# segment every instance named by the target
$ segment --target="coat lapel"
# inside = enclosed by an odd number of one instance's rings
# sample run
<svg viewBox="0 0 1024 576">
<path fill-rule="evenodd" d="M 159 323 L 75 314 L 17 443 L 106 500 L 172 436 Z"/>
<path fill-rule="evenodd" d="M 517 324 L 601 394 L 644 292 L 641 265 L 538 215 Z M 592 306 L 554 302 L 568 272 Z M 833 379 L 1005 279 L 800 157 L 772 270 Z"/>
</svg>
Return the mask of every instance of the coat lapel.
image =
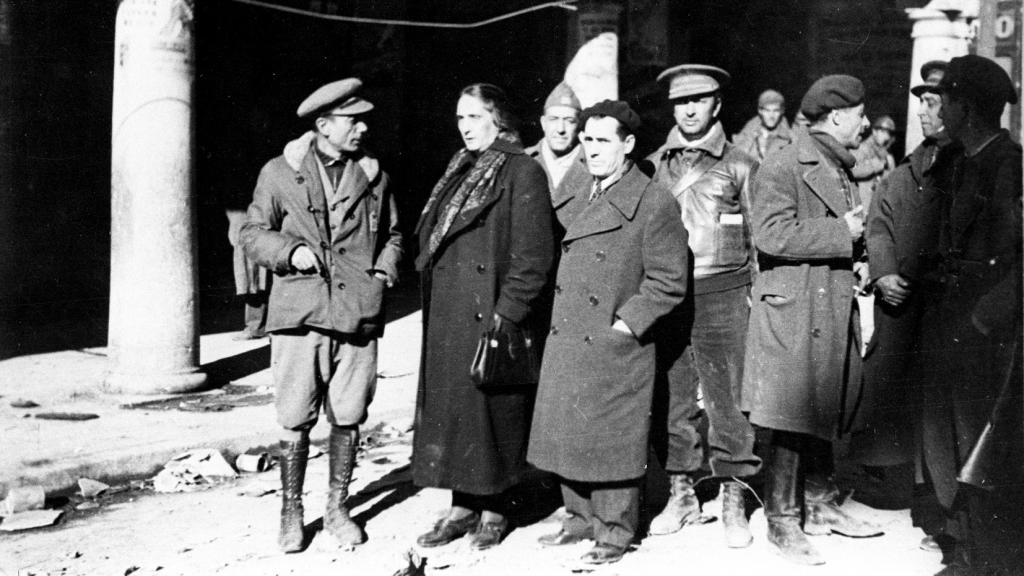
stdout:
<svg viewBox="0 0 1024 576">
<path fill-rule="evenodd" d="M 803 180 L 808 187 L 825 205 L 834 216 L 841 216 L 849 210 L 846 205 L 846 200 L 842 193 L 841 187 L 842 185 L 836 173 L 836 169 L 829 164 L 808 137 L 799 139 L 799 148 L 798 156 L 800 163 L 808 165 L 808 169 L 803 173 Z"/>
<path fill-rule="evenodd" d="M 307 197 L 309 210 L 313 215 L 321 241 L 326 241 L 328 237 L 326 220 L 327 216 L 327 203 L 313 149 L 310 147 L 304 157 L 301 165 L 298 170 L 299 175 L 297 179 L 304 186 Z"/>
<path fill-rule="evenodd" d="M 584 205 L 578 216 L 572 220 L 567 229 L 563 242 L 568 243 L 581 238 L 620 228 L 624 219 L 629 220 L 634 217 L 641 197 L 647 184 L 646 179 L 637 167 L 632 166 L 622 178 L 596 200 L 587 204 L 586 197 L 589 193 L 589 188 L 581 187 L 577 190 L 574 201 Z"/>
</svg>

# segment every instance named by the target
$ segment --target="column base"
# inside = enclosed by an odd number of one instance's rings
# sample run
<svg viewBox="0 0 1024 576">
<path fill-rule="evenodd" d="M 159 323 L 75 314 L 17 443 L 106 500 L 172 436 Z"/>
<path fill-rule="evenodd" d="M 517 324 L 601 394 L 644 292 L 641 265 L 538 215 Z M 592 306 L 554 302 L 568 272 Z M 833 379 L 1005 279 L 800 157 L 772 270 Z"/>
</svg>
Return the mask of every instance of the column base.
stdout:
<svg viewBox="0 0 1024 576">
<path fill-rule="evenodd" d="M 129 394 L 148 394 L 153 395 L 183 393 L 196 391 L 203 388 L 207 382 L 208 375 L 197 370 L 195 372 L 160 374 L 107 372 L 102 385 L 103 392 Z"/>
</svg>

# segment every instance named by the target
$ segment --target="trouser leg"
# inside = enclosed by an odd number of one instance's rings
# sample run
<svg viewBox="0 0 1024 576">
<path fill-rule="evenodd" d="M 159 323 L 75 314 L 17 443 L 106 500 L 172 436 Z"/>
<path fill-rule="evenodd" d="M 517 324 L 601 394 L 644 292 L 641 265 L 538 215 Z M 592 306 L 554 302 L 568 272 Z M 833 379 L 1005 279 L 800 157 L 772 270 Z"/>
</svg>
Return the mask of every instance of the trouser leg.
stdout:
<svg viewBox="0 0 1024 576">
<path fill-rule="evenodd" d="M 592 509 L 595 541 L 600 544 L 607 544 L 621 548 L 626 548 L 631 544 L 635 536 L 639 518 L 640 480 L 608 484 L 595 484 L 591 489 L 590 497 Z"/>
<path fill-rule="evenodd" d="M 768 524 L 768 540 L 777 547 L 782 556 L 796 563 L 811 565 L 822 564 L 824 561 L 809 541 L 801 528 L 804 500 L 803 478 L 800 470 L 803 447 L 803 435 L 775 430 L 772 435 L 772 442 L 769 452 L 765 488 L 765 513 Z"/>
</svg>

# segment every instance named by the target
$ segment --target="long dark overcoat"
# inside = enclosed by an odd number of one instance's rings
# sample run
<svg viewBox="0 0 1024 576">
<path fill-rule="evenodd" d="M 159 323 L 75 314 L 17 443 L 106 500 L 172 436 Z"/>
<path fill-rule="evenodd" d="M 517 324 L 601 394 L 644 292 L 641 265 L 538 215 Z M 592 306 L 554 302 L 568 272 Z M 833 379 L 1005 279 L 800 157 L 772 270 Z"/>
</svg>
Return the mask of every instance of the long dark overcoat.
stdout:
<svg viewBox="0 0 1024 576">
<path fill-rule="evenodd" d="M 529 461 L 538 467 L 572 480 L 594 482 L 617 481 L 641 477 L 645 472 L 655 367 L 654 344 L 650 337 L 652 325 L 682 302 L 686 292 L 687 268 L 687 236 L 677 203 L 666 190 L 648 186 L 650 180 L 635 166 L 598 198 L 588 204 L 589 186 L 578 188 L 572 197 L 556 197 L 556 215 L 567 228 L 556 282 L 554 304 L 530 437 Z M 610 328 L 617 318 L 623 320 L 637 336 L 621 333 Z"/>
<path fill-rule="evenodd" d="M 827 439 L 848 427 L 860 388 L 860 356 L 853 311 L 855 279 L 852 270 L 853 243 L 843 214 L 849 210 L 842 187 L 841 168 L 825 158 L 807 133 L 799 133 L 795 143 L 767 157 L 753 181 L 752 230 L 761 268 L 752 289 L 752 302 L 745 363 L 743 402 L 754 424 L 774 429 L 804 433 Z"/>
<path fill-rule="evenodd" d="M 472 494 L 495 494 L 517 483 L 526 468 L 526 448 L 536 382 L 509 382 L 501 393 L 485 393 L 478 389 L 468 375 L 480 334 L 490 326 L 494 312 L 530 330 L 540 314 L 535 307 L 548 280 L 554 252 L 548 184 L 542 168 L 517 147 L 498 139 L 493 145 L 511 154 L 495 176 L 495 191 L 483 205 L 457 217 L 423 275 L 424 334 L 417 402 L 412 472 L 416 485 L 445 488 Z M 417 230 L 422 252 L 431 232 L 424 216 Z"/>
</svg>

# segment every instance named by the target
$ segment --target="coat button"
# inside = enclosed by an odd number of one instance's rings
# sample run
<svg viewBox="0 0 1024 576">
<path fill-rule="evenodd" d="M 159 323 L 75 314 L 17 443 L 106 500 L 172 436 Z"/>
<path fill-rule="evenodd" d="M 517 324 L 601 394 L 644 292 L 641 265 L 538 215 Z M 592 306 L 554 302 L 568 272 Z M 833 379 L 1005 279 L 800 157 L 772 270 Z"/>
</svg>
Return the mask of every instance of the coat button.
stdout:
<svg viewBox="0 0 1024 576">
<path fill-rule="evenodd" d="M 821 336 L 821 332 L 820 328 L 816 328 L 812 329 L 811 333 L 813 337 L 819 337 Z"/>
<path fill-rule="evenodd" d="M 560 294 L 562 293 L 562 289 L 560 285 L 555 285 L 554 290 L 555 294 Z"/>
<path fill-rule="evenodd" d="M 584 337 L 584 342 L 588 344 L 592 344 L 592 337 L 588 335 Z"/>
<path fill-rule="evenodd" d="M 553 325 L 550 328 L 549 333 L 552 335 L 557 335 L 559 331 L 557 326 Z"/>
<path fill-rule="evenodd" d="M 311 205 L 310 204 L 307 208 L 307 209 L 310 213 L 314 213 L 318 210 Z"/>
<path fill-rule="evenodd" d="M 596 260 L 600 262 L 601 262 L 605 261 L 606 257 L 606 255 L 604 251 L 598 251 L 595 255 Z"/>
<path fill-rule="evenodd" d="M 483 317 L 484 316 L 480 313 L 476 313 L 474 316 L 474 319 L 478 322 L 482 321 Z"/>
<path fill-rule="evenodd" d="M 339 282 L 337 286 L 338 286 L 339 289 L 344 289 L 346 286 L 344 282 Z"/>
<path fill-rule="evenodd" d="M 301 175 L 297 175 L 295 179 L 296 183 L 301 184 L 303 184 L 305 180 L 303 176 Z"/>
<path fill-rule="evenodd" d="M 588 299 L 589 303 L 593 306 L 597 306 L 599 303 L 599 299 L 594 295 L 590 295 Z"/>
<path fill-rule="evenodd" d="M 570 249 L 569 245 L 563 245 L 562 249 L 564 253 L 568 253 Z"/>
<path fill-rule="evenodd" d="M 476 268 L 477 272 L 481 274 L 485 273 L 487 267 L 483 264 L 478 264 Z"/>
<path fill-rule="evenodd" d="M 326 242 L 322 241 L 320 242 L 320 246 L 322 249 L 326 249 L 328 248 L 328 244 Z"/>
<path fill-rule="evenodd" d="M 346 249 L 344 247 L 340 247 L 338 250 L 338 252 L 340 255 L 344 255 L 346 253 Z"/>
</svg>

